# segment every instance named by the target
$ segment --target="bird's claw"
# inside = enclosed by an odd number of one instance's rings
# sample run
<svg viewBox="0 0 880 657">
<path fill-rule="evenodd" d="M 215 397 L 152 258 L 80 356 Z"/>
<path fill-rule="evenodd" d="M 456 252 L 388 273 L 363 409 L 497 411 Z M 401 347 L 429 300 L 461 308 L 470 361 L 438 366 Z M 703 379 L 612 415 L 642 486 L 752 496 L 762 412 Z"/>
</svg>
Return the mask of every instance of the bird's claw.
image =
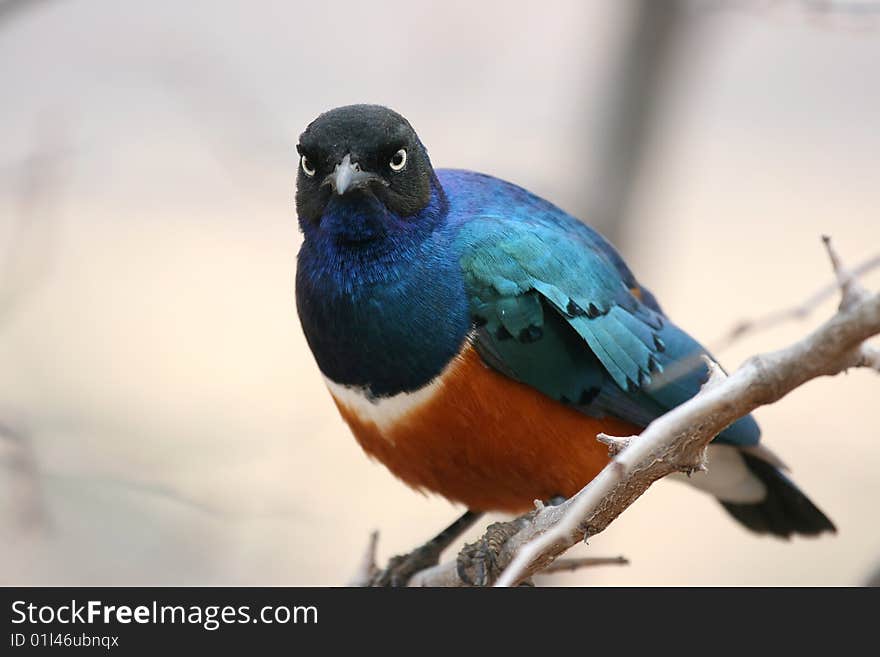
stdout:
<svg viewBox="0 0 880 657">
<path fill-rule="evenodd" d="M 462 581 L 472 586 L 484 587 L 492 584 L 501 573 L 497 558 L 500 551 L 508 540 L 522 528 L 521 517 L 512 521 L 494 523 L 488 526 L 485 533 L 478 541 L 465 545 L 459 553 L 457 559 L 457 572 Z"/>
<path fill-rule="evenodd" d="M 442 549 L 435 545 L 428 543 L 417 548 L 405 555 L 399 555 L 391 558 L 386 568 L 377 572 L 371 580 L 370 585 L 378 587 L 405 587 L 414 574 L 438 564 Z"/>
</svg>

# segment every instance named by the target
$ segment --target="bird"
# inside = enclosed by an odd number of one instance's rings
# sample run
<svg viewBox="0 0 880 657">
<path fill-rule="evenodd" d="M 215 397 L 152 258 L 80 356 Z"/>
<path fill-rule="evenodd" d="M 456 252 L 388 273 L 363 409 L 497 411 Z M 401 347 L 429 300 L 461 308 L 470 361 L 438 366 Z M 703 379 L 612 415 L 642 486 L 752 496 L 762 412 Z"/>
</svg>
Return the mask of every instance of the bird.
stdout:
<svg viewBox="0 0 880 657">
<path fill-rule="evenodd" d="M 456 529 L 469 525 L 483 512 L 519 513 L 532 508 L 535 500 L 568 499 L 609 464 L 609 452 L 596 435 L 635 436 L 657 418 L 697 394 L 708 376 L 705 347 L 671 320 L 610 243 L 582 221 L 522 187 L 490 175 L 461 169 L 434 169 L 424 145 L 406 117 L 382 105 L 357 104 L 328 110 L 309 123 L 299 138 L 295 202 L 302 242 L 297 258 L 295 288 L 297 310 L 305 338 L 341 416 L 364 451 L 415 490 L 437 494 L 468 509 Z M 752 532 L 784 538 L 836 531 L 834 524 L 790 479 L 781 460 L 760 441 L 761 432 L 754 418 L 746 415 L 719 433 L 708 448 L 708 471 L 686 479 L 695 487 L 713 496 L 732 517 Z"/>
</svg>

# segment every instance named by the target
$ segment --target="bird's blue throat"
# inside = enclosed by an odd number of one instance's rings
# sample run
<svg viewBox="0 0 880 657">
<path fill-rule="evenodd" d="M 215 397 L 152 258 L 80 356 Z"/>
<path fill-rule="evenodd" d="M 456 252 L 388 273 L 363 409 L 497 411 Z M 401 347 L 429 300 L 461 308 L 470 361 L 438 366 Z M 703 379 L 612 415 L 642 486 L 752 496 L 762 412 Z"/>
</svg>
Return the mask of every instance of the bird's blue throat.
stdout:
<svg viewBox="0 0 880 657">
<path fill-rule="evenodd" d="M 447 222 L 448 204 L 444 193 L 435 177 L 428 205 L 411 217 L 394 216 L 373 194 L 332 197 L 319 221 L 300 220 L 305 242 L 299 252 L 296 281 L 297 305 L 305 336 L 323 374 L 334 382 L 364 389 L 370 396 L 381 397 L 417 390 L 435 378 L 459 351 L 470 327 L 468 305 L 459 265 L 451 247 L 452 231 Z"/>
</svg>

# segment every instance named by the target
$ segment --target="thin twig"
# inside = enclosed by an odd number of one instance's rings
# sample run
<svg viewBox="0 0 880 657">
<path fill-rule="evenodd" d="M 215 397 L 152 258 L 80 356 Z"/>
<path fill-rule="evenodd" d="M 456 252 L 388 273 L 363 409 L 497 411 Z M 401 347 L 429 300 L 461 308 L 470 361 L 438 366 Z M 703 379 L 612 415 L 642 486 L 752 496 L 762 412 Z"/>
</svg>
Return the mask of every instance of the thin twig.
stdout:
<svg viewBox="0 0 880 657">
<path fill-rule="evenodd" d="M 869 296 L 869 292 L 847 268 L 843 265 L 840 257 L 833 245 L 829 236 L 825 235 L 822 239 L 832 265 L 833 271 L 836 277 L 841 294 L 840 310 L 847 309 L 862 301 Z"/>
<path fill-rule="evenodd" d="M 840 288 L 838 282 L 832 282 L 815 292 L 798 304 L 789 308 L 772 312 L 766 315 L 751 319 L 742 320 L 732 327 L 725 335 L 711 343 L 710 351 L 717 354 L 728 348 L 733 344 L 746 336 L 775 327 L 786 322 L 806 319 L 825 301 L 837 293 Z M 858 279 L 880 267 L 880 253 L 849 269 L 850 276 Z"/>
<path fill-rule="evenodd" d="M 621 555 L 616 557 L 596 557 L 574 558 L 565 558 L 557 559 L 541 572 L 541 575 L 546 574 L 564 572 L 572 572 L 580 569 L 608 565 L 629 565 L 629 560 Z"/>
<path fill-rule="evenodd" d="M 378 572 L 378 568 L 376 564 L 376 558 L 379 535 L 379 531 L 375 530 L 370 533 L 367 546 L 364 553 L 361 564 L 354 575 L 351 579 L 348 585 L 352 587 L 364 587 L 369 585 L 374 575 Z"/>
</svg>

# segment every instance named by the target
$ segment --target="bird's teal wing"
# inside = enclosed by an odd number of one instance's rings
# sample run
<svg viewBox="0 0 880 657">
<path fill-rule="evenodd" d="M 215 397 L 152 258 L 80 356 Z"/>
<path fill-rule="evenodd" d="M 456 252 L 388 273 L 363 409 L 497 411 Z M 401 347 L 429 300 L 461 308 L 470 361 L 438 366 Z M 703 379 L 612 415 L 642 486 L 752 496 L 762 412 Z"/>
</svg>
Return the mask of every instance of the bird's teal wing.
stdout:
<svg viewBox="0 0 880 657">
<path fill-rule="evenodd" d="M 477 328 L 476 347 L 489 366 L 552 397 L 597 417 L 609 415 L 643 426 L 696 394 L 707 377 L 707 368 L 700 356 L 706 349 L 665 317 L 649 292 L 638 287 L 628 268 L 609 244 L 583 224 L 574 225 L 568 218 L 522 217 L 514 219 L 497 215 L 471 217 L 461 228 L 458 238 L 461 256 L 460 261 L 473 319 Z M 750 416 L 728 427 L 717 440 L 743 446 L 757 443 L 761 432 Z"/>
</svg>

